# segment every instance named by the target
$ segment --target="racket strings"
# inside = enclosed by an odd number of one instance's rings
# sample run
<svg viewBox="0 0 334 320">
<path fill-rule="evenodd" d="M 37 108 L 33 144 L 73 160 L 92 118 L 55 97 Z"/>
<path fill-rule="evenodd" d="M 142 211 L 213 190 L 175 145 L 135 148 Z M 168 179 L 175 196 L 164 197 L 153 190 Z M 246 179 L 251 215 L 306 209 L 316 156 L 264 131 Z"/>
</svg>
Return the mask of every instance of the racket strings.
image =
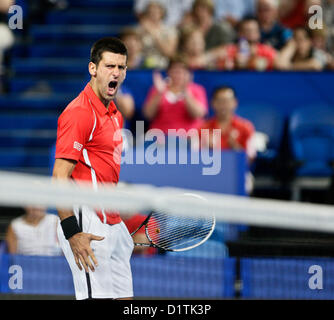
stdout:
<svg viewBox="0 0 334 320">
<path fill-rule="evenodd" d="M 148 236 L 153 243 L 166 250 L 176 249 L 181 250 L 197 244 L 206 239 L 211 232 L 214 226 L 215 220 L 213 217 L 197 218 L 180 217 L 172 216 L 159 212 L 153 214 L 146 228 Z"/>
<path fill-rule="evenodd" d="M 152 231 L 151 229 L 150 236 L 152 240 L 158 240 L 160 244 L 166 243 L 170 243 L 172 241 L 176 241 L 190 235 L 194 238 L 200 238 L 206 235 L 211 228 L 212 224 L 211 222 L 206 228 L 201 227 L 201 231 L 194 231 L 199 228 L 197 227 L 199 226 L 195 226 L 192 228 L 188 226 L 184 228 L 186 228 L 187 229 L 182 231 L 176 230 L 172 227 L 164 229 L 164 231 L 160 231 L 159 236 L 159 240 L 156 235 L 152 235 Z"/>
</svg>

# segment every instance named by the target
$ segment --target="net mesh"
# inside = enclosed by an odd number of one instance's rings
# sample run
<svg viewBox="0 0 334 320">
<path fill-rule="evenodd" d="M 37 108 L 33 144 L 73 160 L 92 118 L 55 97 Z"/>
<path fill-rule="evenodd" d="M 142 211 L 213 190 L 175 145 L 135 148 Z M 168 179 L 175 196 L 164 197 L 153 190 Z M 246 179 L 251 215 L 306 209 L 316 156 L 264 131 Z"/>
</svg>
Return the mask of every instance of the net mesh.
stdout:
<svg viewBox="0 0 334 320">
<path fill-rule="evenodd" d="M 190 250 L 178 252 L 168 252 L 161 250 L 134 250 L 131 260 L 134 294 L 138 298 L 196 298 L 227 299 L 233 298 L 258 299 L 334 299 L 334 252 L 333 248 L 334 234 L 334 214 L 332 206 L 269 200 L 264 200 L 187 190 L 139 185 L 129 185 L 117 187 L 104 186 L 93 192 L 90 186 L 67 183 L 53 182 L 47 177 L 1 172 L 0 177 L 0 195 L 1 217 L 3 225 L 2 240 L 9 222 L 24 212 L 20 207 L 35 206 L 48 208 L 48 215 L 56 207 L 70 208 L 79 204 L 119 211 L 130 231 L 130 222 L 140 213 L 142 219 L 151 211 L 164 214 L 155 215 L 148 227 L 148 233 L 151 239 L 157 243 L 164 238 L 164 232 L 172 237 L 181 222 L 189 227 L 182 229 L 184 240 L 197 227 L 200 233 L 203 227 L 215 217 L 215 227 L 208 239 L 198 246 Z M 22 295 L 75 296 L 71 272 L 64 256 L 31 256 L 19 254 L 9 254 L 6 242 L 1 241 L 0 250 L 0 294 Z M 197 197 L 180 197 L 179 194 L 193 193 Z M 172 244 L 177 247 L 182 246 L 177 238 Z M 139 219 L 134 224 L 134 229 L 143 221 Z M 194 221 L 203 221 L 202 225 L 195 225 Z M 20 271 L 22 275 L 22 283 L 20 279 Z M 172 243 L 167 241 L 168 247 Z"/>
</svg>

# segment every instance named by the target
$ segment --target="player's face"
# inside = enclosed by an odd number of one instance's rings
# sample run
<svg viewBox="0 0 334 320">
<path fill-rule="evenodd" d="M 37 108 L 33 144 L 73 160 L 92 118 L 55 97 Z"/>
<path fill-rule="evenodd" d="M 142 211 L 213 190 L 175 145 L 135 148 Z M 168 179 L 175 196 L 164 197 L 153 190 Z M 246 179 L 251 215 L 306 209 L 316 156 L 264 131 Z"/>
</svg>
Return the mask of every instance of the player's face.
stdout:
<svg viewBox="0 0 334 320">
<path fill-rule="evenodd" d="M 212 102 L 212 105 L 216 115 L 218 119 L 225 119 L 229 116 L 233 115 L 237 106 L 237 101 L 232 90 L 228 89 L 226 90 L 222 90 L 218 92 Z"/>
<path fill-rule="evenodd" d="M 120 86 L 124 80 L 126 75 L 126 66 L 127 60 L 125 55 L 117 54 L 110 52 L 103 52 L 101 60 L 97 66 L 93 63 L 90 63 L 89 68 L 93 80 L 94 78 L 94 86 L 100 99 L 103 101 L 110 101 L 114 99 Z"/>
</svg>

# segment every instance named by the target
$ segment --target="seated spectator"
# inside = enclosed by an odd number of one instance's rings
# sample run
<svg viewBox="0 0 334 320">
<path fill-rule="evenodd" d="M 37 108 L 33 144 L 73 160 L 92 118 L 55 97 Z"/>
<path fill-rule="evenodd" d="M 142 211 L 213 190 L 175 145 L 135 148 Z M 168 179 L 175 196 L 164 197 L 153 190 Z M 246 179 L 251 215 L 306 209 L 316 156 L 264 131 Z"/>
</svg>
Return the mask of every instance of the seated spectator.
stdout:
<svg viewBox="0 0 334 320">
<path fill-rule="evenodd" d="M 234 69 L 245 69 L 262 71 L 267 70 L 273 70 L 276 54 L 276 50 L 270 46 L 260 43 L 260 32 L 259 25 L 256 19 L 252 18 L 246 18 L 241 21 L 238 27 L 239 36 L 239 40 L 237 44 L 228 45 L 222 48 L 219 54 L 218 68 L 231 70 Z"/>
<path fill-rule="evenodd" d="M 136 214 L 132 216 L 127 218 L 126 216 L 123 217 L 123 221 L 128 229 L 128 230 L 130 234 L 136 230 L 144 221 L 146 218 L 146 216 L 141 214 Z M 151 247 L 139 246 L 135 246 L 133 252 L 133 254 L 138 255 L 150 256 L 155 254 L 157 253 L 157 249 Z M 139 230 L 132 236 L 134 243 L 149 243 L 145 233 L 145 228 L 144 226 Z"/>
<path fill-rule="evenodd" d="M 307 23 L 309 17 L 308 10 L 312 5 L 321 5 L 321 0 L 280 0 L 279 11 L 279 19 L 282 24 L 286 27 L 292 29 L 299 27 L 304 27 Z"/>
<path fill-rule="evenodd" d="M 205 122 L 200 128 L 201 147 L 204 148 L 217 149 L 244 150 L 246 153 L 250 163 L 256 158 L 256 150 L 254 140 L 255 129 L 251 122 L 236 115 L 235 111 L 238 105 L 238 101 L 233 88 L 227 86 L 217 87 L 213 94 L 212 101 L 212 107 L 214 111 L 214 116 Z M 213 129 L 218 129 L 221 134 L 220 139 L 214 135 Z M 203 129 L 209 129 L 209 135 L 204 134 Z"/>
<path fill-rule="evenodd" d="M 167 71 L 168 79 L 163 79 L 160 73 L 154 73 L 153 78 L 154 86 L 150 89 L 143 108 L 143 115 L 150 123 L 150 129 L 154 128 L 159 129 L 167 135 L 169 129 L 184 129 L 187 131 L 193 128 L 197 128 L 202 124 L 202 120 L 208 109 L 208 105 L 205 88 L 193 82 L 191 73 L 182 59 L 177 58 L 171 60 Z"/>
<path fill-rule="evenodd" d="M 191 9 L 194 0 L 168 0 L 168 4 L 166 7 L 166 14 L 164 19 L 164 23 L 169 26 L 173 27 L 177 27 L 182 22 L 183 18 Z M 135 0 L 134 10 L 138 18 L 140 19 L 144 13 L 145 9 L 151 0 Z M 162 5 L 166 5 L 166 0 L 158 0 Z"/>
<path fill-rule="evenodd" d="M 322 50 L 313 47 L 312 40 L 312 31 L 306 28 L 301 27 L 294 29 L 294 36 L 281 51 L 276 62 L 276 67 L 281 70 L 310 70 L 319 71 L 324 69 L 328 62 L 328 55 Z"/>
<path fill-rule="evenodd" d="M 128 52 L 127 68 L 131 70 L 132 69 L 139 69 L 144 67 L 144 58 L 142 50 L 142 45 L 140 37 L 136 29 L 134 28 L 128 27 L 123 29 L 120 35 L 120 39 L 123 41 L 127 48 Z"/>
<path fill-rule="evenodd" d="M 220 23 L 216 23 L 214 20 L 215 7 L 214 6 L 213 0 L 195 0 L 192 10 L 192 24 L 202 31 L 205 41 L 205 49 L 209 50 L 218 46 L 233 42 L 234 38 L 234 31 L 228 23 L 222 20 Z"/>
<path fill-rule="evenodd" d="M 273 47 L 278 50 L 280 50 L 292 36 L 292 31 L 282 26 L 278 21 L 278 14 L 279 0 L 258 0 L 257 7 L 257 18 L 259 22 L 261 33 L 261 42 L 269 45 Z"/>
<path fill-rule="evenodd" d="M 8 17 L 7 17 L 10 6 L 14 5 L 16 1 L 12 0 L 2 0 L 0 3 L 0 77 L 3 75 L 4 71 L 3 61 L 4 57 L 4 52 L 14 44 L 14 37 L 12 31 L 9 29 L 8 24 Z M 0 93 L 2 90 L 2 86 L 0 82 Z"/>
<path fill-rule="evenodd" d="M 327 46 L 330 53 L 334 54 L 334 0 L 323 0 L 322 6 L 323 10 L 324 19 L 324 23 L 327 27 Z"/>
<path fill-rule="evenodd" d="M 180 54 L 189 68 L 193 70 L 200 69 L 208 69 L 215 66 L 215 61 L 209 61 L 210 56 L 205 50 L 205 40 L 202 31 L 197 28 L 188 28 L 182 32 L 180 39 Z"/>
<path fill-rule="evenodd" d="M 253 16 L 255 13 L 255 6 L 256 0 L 214 0 L 215 4 L 216 19 L 220 21 L 224 19 L 230 23 L 233 27 L 237 26 L 239 22 L 247 16 Z"/>
<path fill-rule="evenodd" d="M 167 67 L 169 59 L 174 56 L 177 48 L 178 40 L 177 30 L 172 27 L 169 27 L 163 23 L 163 18 L 165 14 L 165 9 L 159 2 L 151 1 L 148 5 L 139 21 L 139 25 L 138 29 L 139 35 L 142 40 L 143 48 L 143 53 L 145 61 L 144 65 L 148 68 L 159 68 L 163 69 Z"/>
<path fill-rule="evenodd" d="M 6 241 L 9 254 L 31 255 L 52 256 L 57 255 L 61 255 L 62 251 L 59 245 L 57 235 L 57 226 L 59 218 L 55 215 L 46 213 L 44 209 L 40 208 L 26 207 L 26 214 L 13 220 L 9 226 L 6 235 Z"/>
</svg>

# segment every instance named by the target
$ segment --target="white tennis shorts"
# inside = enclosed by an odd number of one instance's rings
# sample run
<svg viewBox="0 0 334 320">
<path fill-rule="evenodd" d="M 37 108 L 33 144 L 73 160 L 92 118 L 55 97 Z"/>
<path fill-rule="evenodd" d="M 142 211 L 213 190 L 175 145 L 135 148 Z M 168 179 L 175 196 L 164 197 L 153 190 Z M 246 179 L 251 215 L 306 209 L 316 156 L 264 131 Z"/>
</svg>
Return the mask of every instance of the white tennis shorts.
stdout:
<svg viewBox="0 0 334 320">
<path fill-rule="evenodd" d="M 113 225 L 103 224 L 96 214 L 92 209 L 85 207 L 81 207 L 81 219 L 79 209 L 74 209 L 74 213 L 79 223 L 82 222 L 82 228 L 83 232 L 104 237 L 102 241 L 91 241 L 91 247 L 98 262 L 98 266 L 93 273 L 91 269 L 87 275 L 84 269 L 81 272 L 76 263 L 68 241 L 65 238 L 60 223 L 58 225 L 58 236 L 61 247 L 68 262 L 72 272 L 74 284 L 76 299 L 81 300 L 91 298 L 112 299 L 133 297 L 132 272 L 131 274 L 130 260 L 134 245 L 132 238 L 123 222 Z"/>
</svg>

